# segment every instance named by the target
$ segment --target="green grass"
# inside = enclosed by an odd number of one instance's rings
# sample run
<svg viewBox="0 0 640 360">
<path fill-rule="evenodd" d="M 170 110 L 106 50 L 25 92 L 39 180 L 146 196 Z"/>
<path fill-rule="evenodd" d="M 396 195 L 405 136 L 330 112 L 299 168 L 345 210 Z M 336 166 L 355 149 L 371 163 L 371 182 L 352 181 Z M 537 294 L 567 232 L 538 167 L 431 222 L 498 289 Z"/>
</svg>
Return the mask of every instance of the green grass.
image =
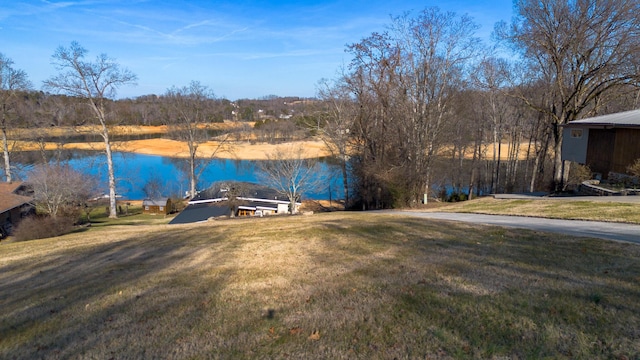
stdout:
<svg viewBox="0 0 640 360">
<path fill-rule="evenodd" d="M 89 213 L 89 217 L 92 227 L 98 227 L 120 225 L 148 225 L 168 223 L 176 214 L 171 214 L 166 216 L 162 214 L 158 214 L 154 215 L 150 214 L 143 214 L 143 210 L 141 206 L 129 206 L 127 210 L 122 206 L 122 213 L 118 212 L 118 218 L 114 219 L 109 218 L 108 210 L 103 205 L 98 207 L 93 207 Z M 82 215 L 82 222 L 88 222 L 86 213 Z"/>
<path fill-rule="evenodd" d="M 640 249 L 637 245 L 489 227 L 446 223 L 378 214 L 341 212 L 306 216 L 225 220 L 185 226 L 153 225 L 99 227 L 65 237 L 0 245 L 0 358 L 381 358 L 528 359 L 549 358 L 639 358 L 640 350 Z"/>
<path fill-rule="evenodd" d="M 515 200 L 495 199 L 487 197 L 475 200 L 450 204 L 445 204 L 436 208 L 437 211 L 460 212 L 506 215 L 513 215 L 530 216 L 563 219 L 590 220 L 599 221 L 619 222 L 640 224 L 640 204 L 615 202 L 605 202 L 566 200 Z"/>
</svg>

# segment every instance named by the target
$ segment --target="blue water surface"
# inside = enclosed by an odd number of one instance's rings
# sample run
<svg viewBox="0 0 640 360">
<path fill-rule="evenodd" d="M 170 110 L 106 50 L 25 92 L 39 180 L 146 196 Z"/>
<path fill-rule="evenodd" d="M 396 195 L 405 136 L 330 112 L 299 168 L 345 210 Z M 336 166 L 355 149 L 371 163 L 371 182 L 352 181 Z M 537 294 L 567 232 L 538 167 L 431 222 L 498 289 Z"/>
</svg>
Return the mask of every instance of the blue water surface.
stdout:
<svg viewBox="0 0 640 360">
<path fill-rule="evenodd" d="M 142 199 L 146 197 L 143 188 L 151 179 L 157 179 L 163 186 L 163 196 L 183 196 L 188 189 L 188 177 L 178 168 L 186 166 L 186 160 L 175 158 L 142 154 L 117 152 L 113 154 L 117 192 L 122 198 L 131 200 Z M 257 168 L 257 161 L 219 159 L 211 159 L 201 173 L 198 185 L 198 190 L 204 189 L 219 181 L 242 181 L 260 183 Z M 322 181 L 323 185 L 319 188 L 303 194 L 303 198 L 316 200 L 323 199 L 343 199 L 342 177 L 336 166 L 320 161 L 320 170 L 317 175 Z M 100 189 L 104 189 L 104 194 L 108 193 L 108 180 L 106 158 L 104 154 L 98 152 L 80 156 L 76 156 L 66 162 L 77 171 L 98 177 Z M 24 179 L 28 176 L 28 169 L 19 176 Z"/>
</svg>

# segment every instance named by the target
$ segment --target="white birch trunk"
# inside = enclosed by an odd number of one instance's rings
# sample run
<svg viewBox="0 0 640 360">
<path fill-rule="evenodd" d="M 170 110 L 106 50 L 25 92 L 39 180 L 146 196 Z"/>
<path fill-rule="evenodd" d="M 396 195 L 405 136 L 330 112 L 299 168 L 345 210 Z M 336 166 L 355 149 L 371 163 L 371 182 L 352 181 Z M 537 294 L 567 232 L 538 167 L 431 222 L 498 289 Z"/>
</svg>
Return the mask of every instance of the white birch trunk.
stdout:
<svg viewBox="0 0 640 360">
<path fill-rule="evenodd" d="M 107 127 L 103 125 L 103 136 L 105 143 L 105 152 L 107 161 L 108 171 L 109 202 L 109 218 L 117 218 L 117 207 L 116 188 L 116 184 L 114 168 L 111 146 L 109 139 Z"/>
<path fill-rule="evenodd" d="M 8 143 L 6 132 L 6 131 L 3 127 L 2 131 L 3 153 L 6 182 L 10 183 L 11 181 L 12 183 L 12 176 L 11 171 L 9 154 Z"/>
</svg>

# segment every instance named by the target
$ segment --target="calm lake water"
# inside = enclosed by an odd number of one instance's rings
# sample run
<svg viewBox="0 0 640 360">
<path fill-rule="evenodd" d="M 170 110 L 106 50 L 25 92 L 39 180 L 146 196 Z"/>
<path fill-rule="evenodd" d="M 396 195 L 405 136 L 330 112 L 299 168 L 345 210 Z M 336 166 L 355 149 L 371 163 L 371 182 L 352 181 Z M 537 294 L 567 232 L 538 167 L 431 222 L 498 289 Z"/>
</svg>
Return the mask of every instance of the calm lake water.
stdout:
<svg viewBox="0 0 640 360">
<path fill-rule="evenodd" d="M 150 179 L 158 179 L 164 186 L 164 196 L 175 196 L 184 195 L 188 187 L 188 179 L 180 169 L 186 165 L 187 160 L 160 156 L 129 153 L 114 153 L 113 157 L 117 182 L 117 193 L 126 199 L 142 199 L 146 198 L 143 188 Z M 243 181 L 259 183 L 256 161 L 213 159 L 201 174 L 198 189 L 205 189 L 215 182 L 220 181 Z M 321 161 L 318 176 L 326 185 L 319 189 L 303 194 L 304 198 L 317 200 L 322 199 L 343 199 L 342 178 L 337 166 Z M 104 189 L 104 193 L 108 193 L 107 180 L 107 167 L 104 153 L 91 153 L 84 156 L 75 156 L 67 162 L 77 171 L 95 176 L 100 180 L 100 186 Z M 28 173 L 28 167 L 18 172 L 20 178 L 25 179 Z"/>
</svg>

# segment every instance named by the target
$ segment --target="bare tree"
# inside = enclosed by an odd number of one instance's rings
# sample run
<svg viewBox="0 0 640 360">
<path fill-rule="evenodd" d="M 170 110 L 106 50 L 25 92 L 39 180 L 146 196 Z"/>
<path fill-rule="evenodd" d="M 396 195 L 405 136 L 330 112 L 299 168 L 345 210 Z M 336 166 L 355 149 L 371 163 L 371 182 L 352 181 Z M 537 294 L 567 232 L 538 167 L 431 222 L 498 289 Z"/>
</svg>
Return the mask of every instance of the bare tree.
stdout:
<svg viewBox="0 0 640 360">
<path fill-rule="evenodd" d="M 14 103 L 17 91 L 28 90 L 31 86 L 24 71 L 13 68 L 13 61 L 0 53 L 0 131 L 2 138 L 2 146 L 3 150 L 4 166 L 6 182 L 12 182 L 12 177 L 9 146 L 7 135 L 7 129 L 11 126 L 10 111 L 14 109 Z"/>
<path fill-rule="evenodd" d="M 389 200 L 398 205 L 406 205 L 426 201 L 429 194 L 434 160 L 447 138 L 443 135 L 444 126 L 453 118 L 454 96 L 466 87 L 469 68 L 479 51 L 478 42 L 473 36 L 476 26 L 468 16 L 457 16 L 453 13 L 442 13 L 436 8 L 428 8 L 412 18 L 408 14 L 395 18 L 388 32 L 381 34 L 373 34 L 348 48 L 354 57 L 348 82 L 360 109 L 353 128 L 354 143 L 357 147 L 356 177 L 360 183 L 360 195 L 363 199 L 363 206 L 389 206 Z"/>
<path fill-rule="evenodd" d="M 54 218 L 59 215 L 70 216 L 79 214 L 88 199 L 94 194 L 95 188 L 95 180 L 86 174 L 78 172 L 71 168 L 68 164 L 62 165 L 53 165 L 43 164 L 37 166 L 28 176 L 29 183 L 33 187 L 35 203 L 39 211 L 47 214 Z"/>
<path fill-rule="evenodd" d="M 506 96 L 507 88 L 509 84 L 510 68 L 506 60 L 492 57 L 482 60 L 472 77 L 476 85 L 483 90 L 483 114 L 491 125 L 490 130 L 492 137 L 491 141 L 493 149 L 493 157 L 492 159 L 493 169 L 491 177 L 491 192 L 496 193 L 501 192 L 501 182 L 502 146 L 508 125 L 506 123 L 509 119 L 509 112 L 510 108 Z"/>
<path fill-rule="evenodd" d="M 618 96 L 626 91 L 636 91 L 640 81 L 640 16 L 640 3 L 636 0 L 518 0 L 515 4 L 516 16 L 509 30 L 504 23 L 498 27 L 500 36 L 521 50 L 522 56 L 529 71 L 529 80 L 517 95 L 531 107 L 544 114 L 553 133 L 554 147 L 554 180 L 556 190 L 561 190 L 566 179 L 567 171 L 561 159 L 562 131 L 560 126 L 574 120 L 599 113 L 613 95 Z M 539 85 L 544 86 L 547 96 L 543 98 L 531 96 L 527 89 Z"/>
<path fill-rule="evenodd" d="M 364 209 L 386 207 L 394 201 L 390 195 L 391 188 L 407 188 L 402 182 L 407 178 L 400 173 L 404 170 L 399 139 L 397 122 L 402 117 L 396 104 L 401 103 L 402 91 L 398 83 L 398 71 L 400 59 L 396 54 L 398 50 L 390 46 L 391 41 L 388 35 L 375 33 L 356 44 L 350 45 L 348 49 L 353 53 L 354 58 L 350 66 L 351 71 L 345 81 L 356 102 L 358 110 L 349 133 L 354 144 L 352 159 L 352 174 L 358 199 Z"/>
<path fill-rule="evenodd" d="M 413 168 L 411 175 L 420 180 L 412 191 L 419 192 L 419 187 L 424 187 L 423 200 L 426 202 L 431 180 L 432 162 L 444 142 L 442 132 L 454 105 L 455 95 L 467 86 L 466 71 L 479 52 L 478 39 L 474 38 L 474 33 L 478 26 L 466 15 L 459 16 L 451 12 L 442 13 L 436 8 L 428 8 L 413 18 L 406 16 L 396 18 L 392 27 L 402 58 L 401 84 L 407 95 L 407 115 L 402 132 L 406 139 L 407 153 Z"/>
<path fill-rule="evenodd" d="M 301 146 L 292 146 L 285 148 L 279 148 L 267 155 L 268 160 L 259 163 L 259 176 L 265 185 L 273 188 L 289 199 L 290 203 L 290 210 L 292 214 L 297 214 L 297 209 L 296 202 L 299 201 L 303 193 L 317 189 L 321 185 L 322 179 L 319 175 L 320 170 L 316 159 L 307 157 L 304 150 Z"/>
<path fill-rule="evenodd" d="M 143 191 L 148 199 L 155 199 L 159 198 L 163 196 L 163 184 L 162 180 L 159 175 L 155 174 L 150 177 L 143 186 Z"/>
<path fill-rule="evenodd" d="M 326 117 L 326 122 L 324 127 L 318 126 L 320 131 L 320 136 L 327 145 L 332 155 L 336 158 L 339 163 L 342 174 L 345 206 L 349 206 L 349 178 L 348 163 L 350 155 L 351 145 L 351 137 L 350 132 L 357 113 L 356 108 L 356 104 L 349 94 L 349 90 L 341 78 L 341 81 L 333 83 L 328 80 L 322 80 L 319 84 L 318 94 L 321 99 L 328 104 L 328 113 Z"/>
<path fill-rule="evenodd" d="M 199 177 L 209 161 L 214 157 L 217 152 L 222 150 L 225 141 L 228 135 L 224 135 L 218 142 L 217 146 L 211 152 L 206 153 L 200 149 L 200 145 L 211 140 L 206 126 L 212 113 L 211 104 L 215 101 L 215 96 L 211 90 L 197 81 L 192 81 L 189 85 L 179 88 L 173 87 L 166 91 L 165 97 L 169 104 L 169 126 L 171 134 L 178 140 L 186 142 L 188 149 L 187 166 L 187 172 L 189 180 L 189 196 L 194 198 Z"/>
<path fill-rule="evenodd" d="M 44 82 L 46 88 L 54 90 L 73 96 L 85 99 L 92 111 L 99 126 L 98 134 L 103 138 L 108 169 L 109 205 L 109 218 L 117 218 L 116 183 L 109 129 L 109 118 L 111 114 L 107 112 L 107 101 L 115 96 L 118 87 L 128 84 L 134 84 L 137 79 L 136 75 L 127 69 L 123 68 L 113 59 L 104 54 L 100 54 L 93 62 L 84 60 L 88 51 L 75 41 L 68 48 L 60 46 L 53 55 L 53 64 L 60 73 Z"/>
</svg>

